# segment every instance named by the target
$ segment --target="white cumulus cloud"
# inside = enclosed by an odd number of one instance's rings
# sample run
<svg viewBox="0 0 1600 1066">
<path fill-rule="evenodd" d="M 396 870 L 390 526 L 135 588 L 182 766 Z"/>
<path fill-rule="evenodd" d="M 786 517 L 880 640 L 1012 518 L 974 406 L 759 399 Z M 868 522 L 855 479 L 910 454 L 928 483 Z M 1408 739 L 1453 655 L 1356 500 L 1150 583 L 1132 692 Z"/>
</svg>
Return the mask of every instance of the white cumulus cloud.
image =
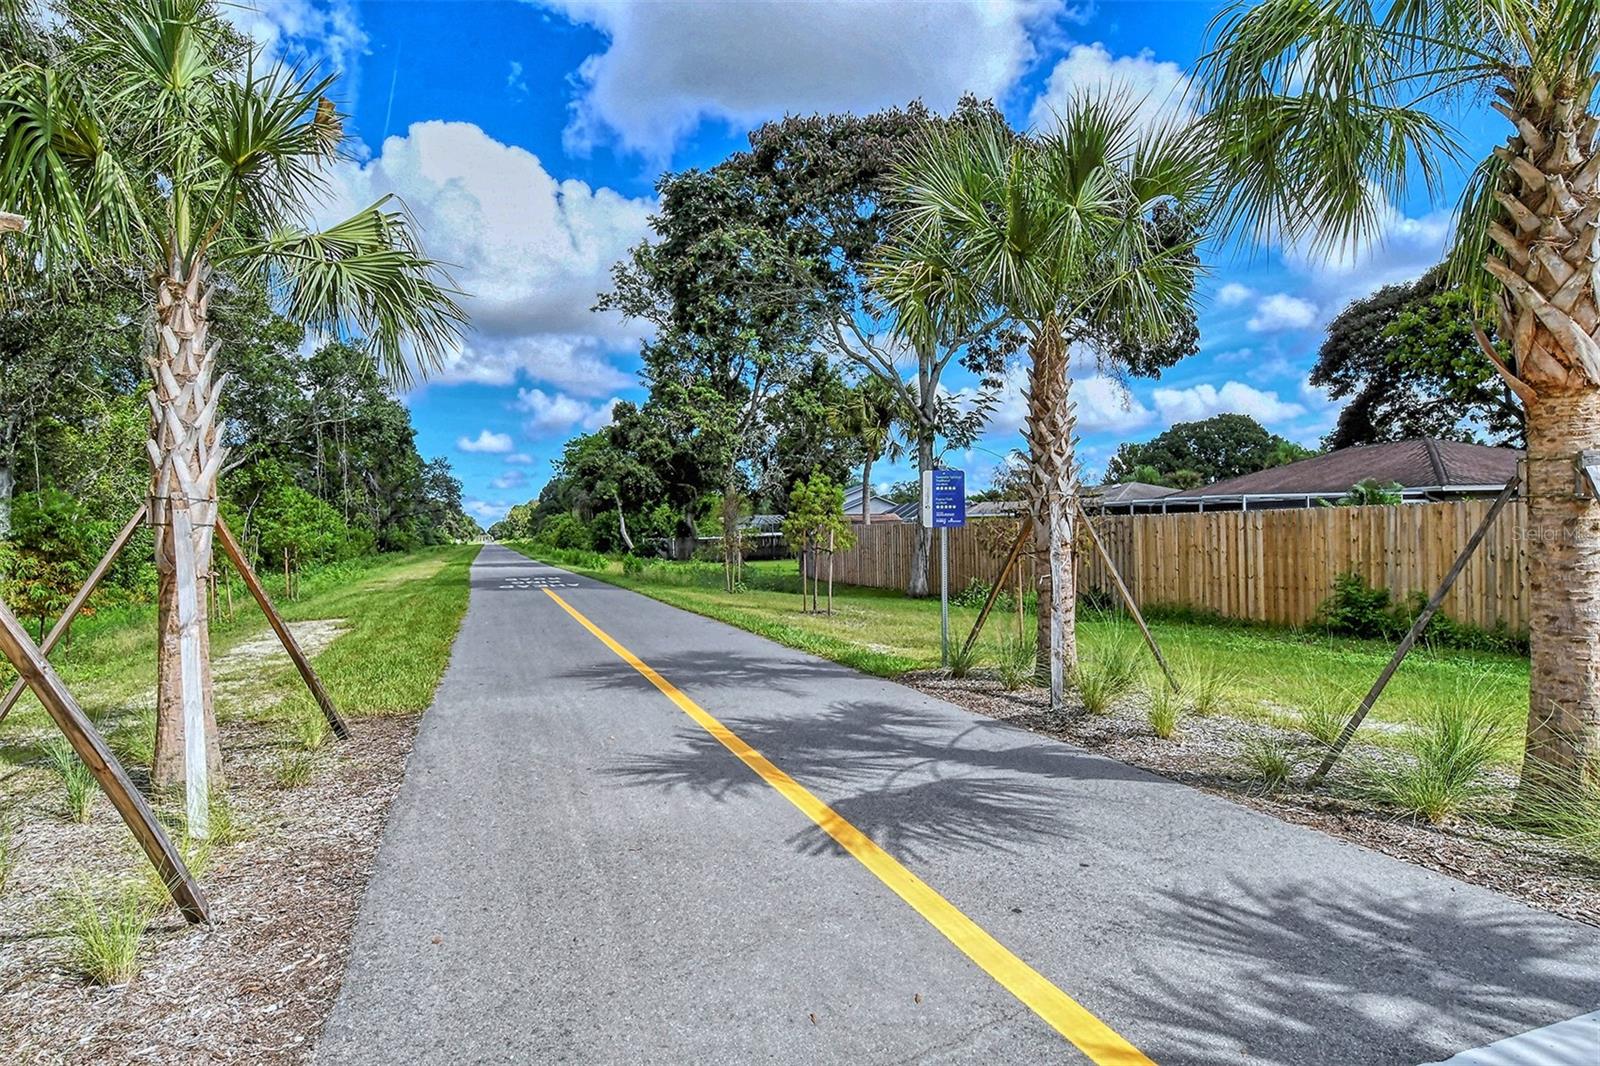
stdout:
<svg viewBox="0 0 1600 1066">
<path fill-rule="evenodd" d="M 1185 121 L 1192 117 L 1193 111 L 1188 97 L 1189 79 L 1176 63 L 1158 60 L 1148 48 L 1132 56 L 1113 56 L 1102 43 L 1074 45 L 1052 70 L 1043 91 L 1033 105 L 1029 117 L 1030 124 L 1042 130 L 1053 127 L 1056 116 L 1067 112 L 1074 98 L 1086 94 L 1100 95 L 1109 94 L 1136 108 L 1140 126 L 1145 128 L 1169 121 Z"/>
<path fill-rule="evenodd" d="M 605 50 L 588 57 L 579 68 L 566 141 L 577 152 L 611 140 L 627 149 L 662 159 L 705 119 L 744 128 L 787 114 L 814 111 L 869 111 L 919 98 L 935 109 L 949 109 L 963 93 L 1002 98 L 1037 56 L 1032 37 L 1066 11 L 1060 0 L 949 0 L 936 4 L 889 0 L 746 0 L 705 4 L 690 0 L 541 0 L 572 21 L 595 27 L 609 38 Z"/>
<path fill-rule="evenodd" d="M 523 425 L 527 433 L 534 437 L 564 433 L 580 425 L 585 431 L 593 431 L 610 423 L 613 411 L 620 398 L 614 397 L 597 404 L 589 404 L 560 392 L 550 393 L 538 388 L 521 388 L 518 392 L 515 408 L 530 416 Z"/>
<path fill-rule="evenodd" d="M 1307 300 L 1284 293 L 1274 293 L 1263 297 L 1256 306 L 1255 312 L 1246 323 L 1248 329 L 1257 332 L 1273 332 L 1285 330 L 1307 328 L 1317 321 L 1318 307 Z"/>
<path fill-rule="evenodd" d="M 450 267 L 471 325 L 459 351 L 450 356 L 439 380 L 510 384 L 523 375 L 584 397 L 604 397 L 632 383 L 632 378 L 611 362 L 607 353 L 636 348 L 641 328 L 614 315 L 591 312 L 598 293 L 610 287 L 610 267 L 645 235 L 652 202 L 551 175 L 539 158 L 524 149 L 500 143 L 469 123 L 430 121 L 413 125 L 406 135 L 389 137 L 371 161 L 345 164 L 335 173 L 335 201 L 324 210 L 324 220 L 339 218 L 390 193 L 399 193 L 417 220 L 427 252 Z"/>
<path fill-rule="evenodd" d="M 1275 391 L 1259 390 L 1242 382 L 1230 381 L 1219 388 L 1208 383 L 1182 388 L 1155 388 L 1152 398 L 1164 421 L 1170 423 L 1199 420 L 1221 413 L 1238 413 L 1248 415 L 1263 423 L 1295 418 L 1305 414 L 1306 408 L 1299 403 L 1281 400 Z"/>
<path fill-rule="evenodd" d="M 248 0 L 220 5 L 219 12 L 259 46 L 266 56 L 291 62 L 298 66 L 316 65 L 326 73 L 341 73 L 337 86 L 341 105 L 348 110 L 351 106 L 358 59 L 367 50 L 368 38 L 360 23 L 355 4 L 348 0 Z"/>
<path fill-rule="evenodd" d="M 456 445 L 459 450 L 470 453 L 503 454 L 511 452 L 515 446 L 510 435 L 489 430 L 485 428 L 475 437 L 471 438 L 463 436 L 457 438 Z"/>
<path fill-rule="evenodd" d="M 1217 293 L 1217 302 L 1224 307 L 1233 307 L 1244 303 L 1254 296 L 1254 290 L 1248 286 L 1234 282 L 1230 282 L 1221 286 Z"/>
<path fill-rule="evenodd" d="M 1149 423 L 1154 416 L 1152 411 L 1138 400 L 1121 382 L 1106 374 L 1092 374 L 1074 379 L 1071 385 L 1071 396 L 1076 405 L 1077 427 L 1080 432 L 1128 431 Z M 1027 406 L 1023 391 L 1027 383 L 1027 367 L 1021 361 L 1008 367 L 998 399 L 986 432 L 1005 434 L 1016 432 L 1026 424 Z"/>
</svg>

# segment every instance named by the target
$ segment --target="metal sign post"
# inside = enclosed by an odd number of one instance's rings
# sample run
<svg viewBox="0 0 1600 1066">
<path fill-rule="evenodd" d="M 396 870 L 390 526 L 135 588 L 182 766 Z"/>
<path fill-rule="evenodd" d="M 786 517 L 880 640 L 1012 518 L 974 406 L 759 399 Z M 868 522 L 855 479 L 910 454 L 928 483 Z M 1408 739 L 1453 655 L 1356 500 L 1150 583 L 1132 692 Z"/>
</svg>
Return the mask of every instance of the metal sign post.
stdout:
<svg viewBox="0 0 1600 1066">
<path fill-rule="evenodd" d="M 940 468 L 924 474 L 923 495 L 923 519 L 928 526 L 939 529 L 940 538 L 941 646 L 941 665 L 949 665 L 949 568 L 948 529 L 965 525 L 965 502 L 964 471 Z"/>
<path fill-rule="evenodd" d="M 948 666 L 950 658 L 949 653 L 949 590 L 948 573 L 949 563 L 948 540 L 948 527 L 939 527 L 939 533 L 941 578 L 940 583 L 941 607 L 941 665 Z"/>
</svg>

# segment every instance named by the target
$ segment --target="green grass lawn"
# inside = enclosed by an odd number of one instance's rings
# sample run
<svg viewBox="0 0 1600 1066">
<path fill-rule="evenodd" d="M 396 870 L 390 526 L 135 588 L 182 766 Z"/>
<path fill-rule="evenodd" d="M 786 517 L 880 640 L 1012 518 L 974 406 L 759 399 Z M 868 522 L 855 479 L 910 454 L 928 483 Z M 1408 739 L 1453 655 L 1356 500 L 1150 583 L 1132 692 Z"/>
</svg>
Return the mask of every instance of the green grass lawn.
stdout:
<svg viewBox="0 0 1600 1066">
<path fill-rule="evenodd" d="M 895 591 L 836 585 L 833 616 L 802 613 L 796 564 L 788 560 L 750 564 L 744 592 L 728 593 L 722 588 L 720 565 L 652 563 L 642 574 L 624 575 L 621 563 L 588 553 L 542 553 L 529 545 L 513 545 L 528 554 L 560 556 L 547 560 L 885 678 L 939 666 L 939 608 L 937 599 L 913 600 Z M 1236 713 L 1295 723 L 1299 709 L 1339 697 L 1353 709 L 1394 651 L 1390 643 L 1331 637 L 1308 631 L 1158 619 L 1150 627 L 1178 675 L 1212 669 L 1227 676 Z M 1520 727 L 1527 714 L 1528 663 L 1520 655 L 1423 648 L 1413 650 L 1373 712 L 1374 721 L 1412 722 L 1441 701 L 1480 700 L 1490 702 Z M 1142 639 L 1127 618 L 1083 609 L 1078 626 L 1079 643 L 1087 657 L 1115 643 Z M 978 670 L 993 662 L 1001 633 L 1016 633 L 1015 615 L 995 613 L 983 638 Z M 951 605 L 952 643 L 964 640 L 978 611 Z M 1023 630 L 1031 635 L 1034 618 L 1027 613 Z M 1155 675 L 1154 662 L 1146 657 L 1147 671 Z"/>
<path fill-rule="evenodd" d="M 348 716 L 417 713 L 426 708 L 444 668 L 468 598 L 468 569 L 479 548 L 470 545 L 435 548 L 410 554 L 375 556 L 320 568 L 302 576 L 297 600 L 283 599 L 282 578 L 267 577 L 269 593 L 290 623 L 323 618 L 337 625 L 332 643 L 313 656 L 314 664 L 336 705 Z M 156 630 L 153 605 L 105 611 L 76 623 L 69 643 L 57 649 L 51 660 L 83 708 L 128 761 L 137 764 L 146 754 L 153 722 Z M 222 722 L 241 717 L 284 721 L 318 715 L 296 672 L 276 644 L 261 613 L 236 580 L 232 616 L 223 604 L 212 621 L 212 659 L 216 671 L 215 706 Z M 29 693 L 0 727 L 0 764 L 35 764 L 41 759 L 40 743 L 56 736 L 53 725 Z M 266 649 L 270 654 L 239 661 L 237 649 Z M 0 666 L 0 682 L 8 686 L 16 674 Z"/>
</svg>

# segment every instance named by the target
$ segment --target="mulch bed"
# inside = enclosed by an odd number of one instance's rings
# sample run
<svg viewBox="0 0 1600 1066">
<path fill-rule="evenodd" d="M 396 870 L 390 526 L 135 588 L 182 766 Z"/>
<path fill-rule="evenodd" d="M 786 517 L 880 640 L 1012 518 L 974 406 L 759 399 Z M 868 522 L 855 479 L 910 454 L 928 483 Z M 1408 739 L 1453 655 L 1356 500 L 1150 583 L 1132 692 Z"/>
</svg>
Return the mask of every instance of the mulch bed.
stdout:
<svg viewBox="0 0 1600 1066">
<path fill-rule="evenodd" d="M 355 719 L 349 743 L 328 742 L 312 780 L 296 788 L 278 788 L 268 762 L 283 746 L 265 726 L 243 722 L 223 726 L 222 741 L 231 807 L 249 835 L 216 851 L 201 881 L 213 905 L 213 925 L 191 928 L 171 910 L 156 920 L 147 934 L 138 975 L 125 986 L 94 987 L 70 970 L 51 908 L 68 870 L 97 884 L 144 875 L 143 860 L 106 799 L 98 797 L 90 824 L 72 825 L 60 818 L 55 789 L 36 788 L 13 804 L 23 856 L 0 902 L 0 1063 L 190 1064 L 216 1062 L 292 1063 L 307 1062 L 342 981 L 356 910 L 369 878 L 389 804 L 397 792 L 419 717 Z"/>
<path fill-rule="evenodd" d="M 1006 691 L 996 681 L 979 677 L 953 679 L 938 671 L 924 671 L 903 676 L 900 680 L 918 690 L 972 710 L 1134 765 L 1293 823 L 1309 827 L 1502 894 L 1580 922 L 1600 927 L 1600 866 L 1545 838 L 1464 819 L 1440 827 L 1385 811 L 1326 789 L 1314 792 L 1294 787 L 1265 795 L 1241 768 L 1240 753 L 1248 739 L 1269 732 L 1291 742 L 1300 738 L 1266 724 L 1220 715 L 1184 717 L 1179 736 L 1165 741 L 1153 735 L 1136 700 L 1124 700 L 1107 714 L 1093 715 L 1078 710 L 1062 718 L 1048 715 L 1048 694 L 1038 688 Z"/>
</svg>

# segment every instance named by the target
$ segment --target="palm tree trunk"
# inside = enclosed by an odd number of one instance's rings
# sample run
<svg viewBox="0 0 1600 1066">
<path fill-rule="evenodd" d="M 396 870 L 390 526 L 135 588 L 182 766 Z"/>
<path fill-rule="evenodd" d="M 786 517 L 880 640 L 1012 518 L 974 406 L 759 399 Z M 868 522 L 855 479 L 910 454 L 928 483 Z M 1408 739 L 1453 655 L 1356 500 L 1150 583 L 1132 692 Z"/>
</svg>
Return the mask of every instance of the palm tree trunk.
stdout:
<svg viewBox="0 0 1600 1066">
<path fill-rule="evenodd" d="M 212 534 L 218 506 L 218 477 L 224 451 L 217 442 L 216 407 L 225 379 L 213 379 L 217 345 L 208 343 L 208 267 L 198 263 L 187 275 L 176 264 L 156 285 L 157 325 L 150 398 L 152 417 L 147 449 L 152 463 L 151 511 L 158 576 L 159 633 L 156 726 L 152 779 L 159 788 L 187 782 L 191 828 L 203 834 L 206 781 L 220 766 L 212 694 L 205 577 L 212 571 Z"/>
<path fill-rule="evenodd" d="M 1530 621 L 1530 704 L 1523 782 L 1533 790 L 1568 789 L 1584 778 L 1600 785 L 1600 648 L 1595 641 L 1600 629 L 1600 502 L 1575 495 L 1573 457 L 1581 450 L 1600 447 L 1600 389 L 1589 388 L 1576 393 L 1543 395 L 1528 411 L 1529 574 L 1532 611 Z"/>
<path fill-rule="evenodd" d="M 911 560 L 911 567 L 907 589 L 908 596 L 919 598 L 929 596 L 929 564 L 932 545 L 932 529 L 923 524 L 920 506 L 914 548 Z M 919 486 L 925 473 L 934 469 L 934 438 L 932 429 L 924 427 L 920 432 L 917 446 Z"/>
<path fill-rule="evenodd" d="M 1058 713 L 1064 706 L 1065 681 L 1078 665 L 1075 635 L 1075 540 L 1071 502 L 1076 488 L 1072 453 L 1073 411 L 1070 403 L 1066 343 L 1054 323 L 1047 321 L 1031 345 L 1028 396 L 1028 422 L 1024 435 L 1029 445 L 1030 471 L 1029 486 L 1036 550 L 1048 559 L 1048 569 L 1040 576 L 1037 614 L 1038 640 L 1037 678 L 1049 687 L 1051 708 Z"/>
<path fill-rule="evenodd" d="M 1600 652 L 1594 637 L 1600 630 L 1600 502 L 1578 495 L 1576 460 L 1580 452 L 1600 448 L 1600 302 L 1596 290 L 1600 251 L 1600 121 L 1588 113 L 1592 81 L 1582 76 L 1552 83 L 1528 73 L 1524 86 L 1501 88 L 1502 110 L 1518 129 L 1499 153 L 1506 164 L 1497 198 L 1505 213 L 1487 232 L 1503 252 L 1486 260 L 1485 267 L 1501 284 L 1500 330 L 1513 344 L 1516 377 L 1507 380 L 1524 399 L 1527 413 L 1531 672 L 1529 721 L 1523 770 L 1524 802 L 1548 788 L 1571 789 L 1586 779 L 1600 785 Z"/>
</svg>

